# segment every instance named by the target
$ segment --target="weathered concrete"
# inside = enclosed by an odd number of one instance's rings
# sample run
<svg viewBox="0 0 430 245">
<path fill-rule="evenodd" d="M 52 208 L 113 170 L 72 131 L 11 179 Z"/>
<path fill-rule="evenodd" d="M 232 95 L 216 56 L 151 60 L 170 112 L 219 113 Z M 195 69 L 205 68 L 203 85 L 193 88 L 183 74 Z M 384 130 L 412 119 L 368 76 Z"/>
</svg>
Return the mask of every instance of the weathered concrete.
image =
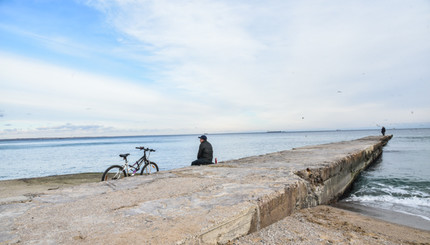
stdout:
<svg viewBox="0 0 430 245">
<path fill-rule="evenodd" d="M 307 147 L 225 162 L 215 165 L 200 167 L 190 167 L 158 173 L 154 175 L 129 178 L 118 181 L 94 183 L 52 190 L 23 202 L 18 199 L 0 200 L 0 243 L 57 244 L 207 244 L 224 243 L 269 225 L 289 215 L 295 210 L 329 203 L 337 199 L 349 186 L 357 175 L 382 153 L 382 148 L 392 136 L 374 136 L 351 141 Z"/>
</svg>

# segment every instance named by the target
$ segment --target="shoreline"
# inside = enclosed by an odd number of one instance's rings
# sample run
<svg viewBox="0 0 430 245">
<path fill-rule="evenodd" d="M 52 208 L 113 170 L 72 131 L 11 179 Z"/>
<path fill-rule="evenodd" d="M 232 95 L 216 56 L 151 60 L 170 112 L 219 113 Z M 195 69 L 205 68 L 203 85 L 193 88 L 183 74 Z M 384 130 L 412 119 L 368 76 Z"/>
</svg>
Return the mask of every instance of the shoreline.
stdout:
<svg viewBox="0 0 430 245">
<path fill-rule="evenodd" d="M 397 212 L 390 210 L 379 208 L 366 206 L 356 202 L 346 202 L 341 200 L 331 205 L 331 206 L 363 215 L 391 223 L 405 226 L 425 231 L 430 231 L 430 221 L 424 219 L 418 216 Z"/>
</svg>

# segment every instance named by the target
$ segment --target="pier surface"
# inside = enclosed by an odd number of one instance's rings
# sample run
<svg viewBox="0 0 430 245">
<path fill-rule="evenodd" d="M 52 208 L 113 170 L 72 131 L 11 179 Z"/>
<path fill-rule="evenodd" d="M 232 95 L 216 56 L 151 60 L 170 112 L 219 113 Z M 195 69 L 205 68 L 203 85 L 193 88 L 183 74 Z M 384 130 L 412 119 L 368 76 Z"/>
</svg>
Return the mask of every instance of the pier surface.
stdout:
<svg viewBox="0 0 430 245">
<path fill-rule="evenodd" d="M 39 193 L 31 194 L 20 192 L 5 194 L 0 192 L 0 244 L 22 243 L 27 244 L 208 244 L 227 243 L 232 240 L 259 230 L 286 217 L 298 210 L 323 204 L 328 204 L 336 200 L 347 190 L 359 173 L 380 156 L 383 147 L 393 136 L 371 136 L 357 140 L 303 147 L 284 151 L 223 162 L 215 165 L 195 167 L 189 167 L 163 172 L 148 176 L 137 176 L 117 181 L 86 183 L 77 186 L 51 187 Z"/>
</svg>

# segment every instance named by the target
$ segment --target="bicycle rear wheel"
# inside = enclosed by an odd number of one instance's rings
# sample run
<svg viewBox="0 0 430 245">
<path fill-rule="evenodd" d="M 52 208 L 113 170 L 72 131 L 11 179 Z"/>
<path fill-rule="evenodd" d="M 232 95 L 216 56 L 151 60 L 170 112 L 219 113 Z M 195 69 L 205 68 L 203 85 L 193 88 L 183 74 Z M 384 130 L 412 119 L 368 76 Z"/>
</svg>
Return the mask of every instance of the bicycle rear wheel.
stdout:
<svg viewBox="0 0 430 245">
<path fill-rule="evenodd" d="M 116 165 L 112 165 L 103 173 L 101 181 L 113 180 L 117 180 L 126 177 L 126 173 L 122 166 Z"/>
<path fill-rule="evenodd" d="M 141 172 L 141 175 L 147 175 L 155 173 L 159 171 L 158 165 L 157 164 L 153 162 L 148 162 L 150 163 L 146 163 L 143 168 Z"/>
</svg>

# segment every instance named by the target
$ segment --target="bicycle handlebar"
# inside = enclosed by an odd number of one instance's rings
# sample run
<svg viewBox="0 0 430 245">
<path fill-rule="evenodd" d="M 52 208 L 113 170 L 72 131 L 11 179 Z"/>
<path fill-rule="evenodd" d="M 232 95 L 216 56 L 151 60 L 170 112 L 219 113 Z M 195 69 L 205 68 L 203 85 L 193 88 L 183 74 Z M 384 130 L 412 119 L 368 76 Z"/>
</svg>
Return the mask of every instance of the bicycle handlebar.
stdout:
<svg viewBox="0 0 430 245">
<path fill-rule="evenodd" d="M 146 148 L 142 146 L 138 147 L 135 148 L 137 149 L 151 152 L 155 152 L 155 150 L 153 149 Z"/>
</svg>

